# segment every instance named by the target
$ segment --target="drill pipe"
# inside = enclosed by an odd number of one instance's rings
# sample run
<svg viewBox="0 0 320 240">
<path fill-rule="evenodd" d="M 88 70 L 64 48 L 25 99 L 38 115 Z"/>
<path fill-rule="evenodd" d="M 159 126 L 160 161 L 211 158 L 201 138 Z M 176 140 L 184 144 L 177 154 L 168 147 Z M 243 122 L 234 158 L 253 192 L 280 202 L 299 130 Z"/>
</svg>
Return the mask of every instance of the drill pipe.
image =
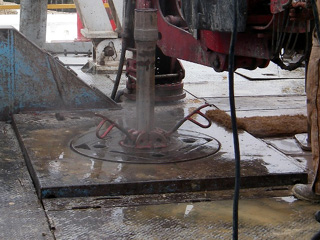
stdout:
<svg viewBox="0 0 320 240">
<path fill-rule="evenodd" d="M 154 111 L 155 89 L 155 57 L 156 43 L 158 38 L 157 17 L 157 9 L 135 9 L 135 21 L 134 36 L 137 52 L 137 69 L 137 91 L 136 96 L 137 118 L 137 127 L 138 131 L 144 131 L 148 133 L 154 129 Z"/>
</svg>

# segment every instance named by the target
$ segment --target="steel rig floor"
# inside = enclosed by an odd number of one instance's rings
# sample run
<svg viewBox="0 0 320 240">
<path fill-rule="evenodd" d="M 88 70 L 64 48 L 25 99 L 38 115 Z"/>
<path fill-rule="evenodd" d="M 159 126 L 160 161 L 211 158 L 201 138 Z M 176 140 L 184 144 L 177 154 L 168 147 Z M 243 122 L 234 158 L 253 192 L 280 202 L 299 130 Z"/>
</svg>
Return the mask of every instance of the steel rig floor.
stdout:
<svg viewBox="0 0 320 240">
<path fill-rule="evenodd" d="M 72 150 L 70 144 L 85 141 L 82 136 L 89 136 L 100 120 L 93 115 L 94 110 L 71 112 L 52 112 L 15 114 L 13 124 L 0 122 L 0 140 L 1 144 L 0 157 L 0 239 L 230 239 L 232 235 L 232 203 L 234 170 L 232 137 L 230 132 L 214 124 L 208 129 L 201 129 L 189 123 L 185 123 L 180 134 L 188 139 L 212 139 L 213 146 L 201 146 L 195 152 L 184 156 L 184 150 L 178 155 L 153 154 L 137 158 L 115 149 L 106 156 L 101 149 L 101 143 L 87 141 L 87 146 L 96 146 L 95 150 L 87 152 L 87 156 Z M 308 182 L 307 175 L 312 153 L 301 150 L 292 137 L 280 138 L 258 139 L 245 132 L 239 132 L 242 162 L 242 185 L 239 215 L 239 239 L 310 239 L 320 228 L 320 224 L 315 221 L 314 214 L 319 209 L 318 205 L 296 200 L 291 193 L 291 186 L 298 182 Z M 236 96 L 238 117 L 305 113 L 305 102 L 303 70 L 287 73 L 272 66 L 266 69 L 249 72 L 241 70 L 236 78 Z M 197 107 L 206 102 L 212 103 L 218 108 L 228 111 L 227 74 L 217 74 L 208 68 L 184 62 L 186 70 L 185 88 L 188 97 L 180 102 L 156 106 L 157 124 L 164 129 L 169 129 L 179 120 Z M 122 102 L 123 110 L 100 110 L 99 112 L 128 126 L 134 125 L 134 112 L 133 103 Z M 79 73 L 83 79 L 110 95 L 110 88 L 106 87 L 112 83 L 113 75 L 108 76 L 110 81 L 104 83 L 101 77 Z M 216 153 L 211 149 L 217 147 L 215 143 L 221 143 L 221 149 Z M 201 132 L 200 137 L 195 136 L 194 132 Z M 171 159 L 169 163 L 165 159 Z"/>
</svg>

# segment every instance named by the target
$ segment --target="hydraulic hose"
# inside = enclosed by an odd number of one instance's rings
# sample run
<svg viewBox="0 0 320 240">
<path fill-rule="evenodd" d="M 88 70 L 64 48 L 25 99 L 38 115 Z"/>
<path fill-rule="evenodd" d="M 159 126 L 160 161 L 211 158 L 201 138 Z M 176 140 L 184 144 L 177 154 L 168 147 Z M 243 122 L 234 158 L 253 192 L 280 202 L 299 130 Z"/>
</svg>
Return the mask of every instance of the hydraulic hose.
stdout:
<svg viewBox="0 0 320 240">
<path fill-rule="evenodd" d="M 113 88 L 111 96 L 112 101 L 113 100 L 115 100 L 118 89 L 120 82 L 121 77 L 124 63 L 125 62 L 125 58 L 128 42 L 129 37 L 130 33 L 130 27 L 129 29 L 130 20 L 129 16 L 131 11 L 132 11 L 132 2 L 131 0 L 127 0 L 126 4 L 125 17 L 123 32 L 121 38 L 122 36 L 122 45 L 121 52 L 118 69 L 116 79 Z"/>
<path fill-rule="evenodd" d="M 233 0 L 233 9 L 234 13 L 233 26 L 230 43 L 229 54 L 228 65 L 229 87 L 229 97 L 231 117 L 233 136 L 234 147 L 235 163 L 235 182 L 233 202 L 233 239 L 236 240 L 238 239 L 238 211 L 239 205 L 240 183 L 240 150 L 238 134 L 237 122 L 235 106 L 234 89 L 234 70 L 235 66 L 234 65 L 235 45 L 237 34 L 237 19 L 238 13 L 237 15 L 238 7 L 237 0 Z"/>
</svg>

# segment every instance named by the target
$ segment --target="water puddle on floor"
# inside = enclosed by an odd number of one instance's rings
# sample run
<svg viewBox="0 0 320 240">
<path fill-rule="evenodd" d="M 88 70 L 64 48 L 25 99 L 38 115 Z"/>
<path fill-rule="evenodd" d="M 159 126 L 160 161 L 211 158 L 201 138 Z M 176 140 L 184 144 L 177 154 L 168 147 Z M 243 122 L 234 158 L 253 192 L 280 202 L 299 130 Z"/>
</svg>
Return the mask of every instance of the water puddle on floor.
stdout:
<svg viewBox="0 0 320 240">
<path fill-rule="evenodd" d="M 309 239 L 320 229 L 320 225 L 314 218 L 314 214 L 320 206 L 311 204 L 297 200 L 291 196 L 286 197 L 259 199 L 250 199 L 240 200 L 239 209 L 239 233 L 240 239 Z M 127 214 L 132 222 L 141 222 L 142 219 L 148 219 L 147 224 L 153 225 L 152 222 L 156 225 L 167 223 L 167 228 L 174 229 L 174 226 L 184 229 L 186 232 L 200 234 L 192 236 L 202 238 L 200 237 L 210 236 L 215 237 L 220 236 L 222 240 L 229 235 L 230 237 L 225 239 L 230 239 L 232 230 L 232 200 L 220 201 L 196 203 L 192 204 L 186 203 L 138 207 L 131 211 Z"/>
<path fill-rule="evenodd" d="M 232 239 L 232 200 L 206 202 L 164 204 L 154 205 L 145 205 L 125 207 L 119 207 L 92 209 L 59 211 L 49 211 L 48 214 L 56 224 L 56 236 L 58 237 L 68 233 L 72 235 L 72 239 L 76 239 L 83 234 L 88 234 L 88 236 L 108 236 L 108 239 Z M 278 198 L 248 199 L 240 200 L 239 211 L 239 239 L 309 239 L 320 230 L 320 225 L 314 218 L 314 214 L 320 207 L 309 203 L 295 200 L 292 196 Z M 82 230 L 77 225 L 86 223 L 86 228 Z"/>
</svg>

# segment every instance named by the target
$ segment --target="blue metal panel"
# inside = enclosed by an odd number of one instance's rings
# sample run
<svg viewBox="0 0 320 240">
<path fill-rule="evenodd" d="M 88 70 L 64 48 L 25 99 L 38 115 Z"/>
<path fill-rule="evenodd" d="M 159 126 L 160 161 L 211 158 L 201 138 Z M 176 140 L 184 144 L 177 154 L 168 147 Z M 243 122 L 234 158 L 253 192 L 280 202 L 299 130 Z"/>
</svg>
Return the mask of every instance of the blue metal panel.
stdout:
<svg viewBox="0 0 320 240">
<path fill-rule="evenodd" d="M 118 105 L 98 90 L 94 89 L 87 85 L 72 72 L 66 68 L 63 64 L 54 58 L 48 53 L 42 50 L 25 38 L 25 37 L 12 27 L 1 27 L 0 32 L 0 120 L 7 119 L 12 113 L 16 113 L 27 110 L 37 110 L 35 111 L 47 110 L 83 108 L 118 108 Z"/>
<path fill-rule="evenodd" d="M 0 108 L 2 113 L 8 113 L 12 107 L 14 96 L 13 97 L 14 91 L 14 54 L 13 41 L 13 37 L 9 30 L 3 30 L 0 34 L 0 59 L 1 57 L 0 64 L 0 101 Z"/>
</svg>

